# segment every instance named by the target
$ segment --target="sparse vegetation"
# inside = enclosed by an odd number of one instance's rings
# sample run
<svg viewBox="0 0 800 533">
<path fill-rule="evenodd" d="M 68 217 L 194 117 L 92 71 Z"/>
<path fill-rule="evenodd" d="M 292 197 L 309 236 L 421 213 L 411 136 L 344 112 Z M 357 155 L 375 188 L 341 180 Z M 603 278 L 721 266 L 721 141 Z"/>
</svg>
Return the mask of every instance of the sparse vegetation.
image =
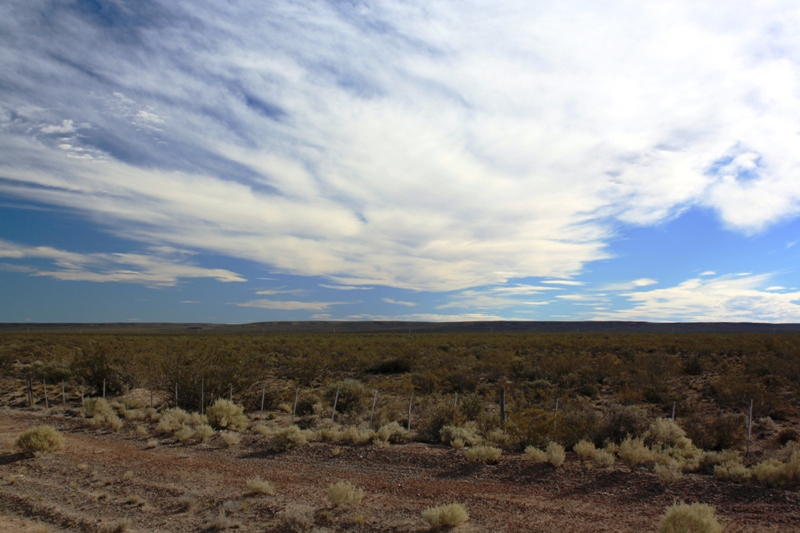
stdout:
<svg viewBox="0 0 800 533">
<path fill-rule="evenodd" d="M 467 522 L 469 518 L 469 514 L 465 507 L 459 503 L 452 503 L 452 504 L 435 507 L 426 508 L 422 513 L 422 517 L 429 526 L 433 529 L 445 527 L 455 527 Z"/>
<path fill-rule="evenodd" d="M 497 464 L 500 460 L 502 453 L 501 449 L 491 446 L 479 445 L 466 449 L 464 452 L 465 457 L 471 462 L 479 462 L 487 464 Z"/>
<path fill-rule="evenodd" d="M 289 427 L 278 430 L 273 433 L 271 441 L 271 447 L 274 452 L 282 452 L 307 444 L 307 436 L 296 426 L 289 426 Z"/>
<path fill-rule="evenodd" d="M 15 441 L 15 446 L 24 453 L 32 456 L 37 453 L 48 453 L 57 451 L 63 449 L 65 445 L 65 440 L 63 435 L 53 427 L 48 425 L 41 425 L 27 430 L 20 434 Z"/>
<path fill-rule="evenodd" d="M 341 506 L 345 505 L 350 506 L 356 506 L 360 504 L 364 496 L 364 491 L 347 481 L 341 481 L 329 486 L 327 494 L 328 500 L 335 506 Z"/>
<path fill-rule="evenodd" d="M 566 456 L 564 447 L 554 441 L 548 444 L 546 451 L 547 460 L 556 468 L 559 468 L 564 463 Z"/>
<path fill-rule="evenodd" d="M 251 478 L 246 481 L 246 485 L 249 491 L 254 494 L 264 494 L 272 496 L 276 495 L 276 490 L 274 486 L 268 481 L 263 480 L 259 477 L 254 477 L 256 478 Z"/>
<path fill-rule="evenodd" d="M 221 440 L 229 447 L 238 446 L 241 442 L 242 437 L 237 433 L 229 431 L 224 431 L 219 433 Z"/>
<path fill-rule="evenodd" d="M 696 503 L 691 504 L 677 503 L 670 507 L 662 518 L 659 529 L 659 533 L 721 533 L 722 529 L 715 516 L 715 512 L 714 508 L 706 504 Z"/>
<path fill-rule="evenodd" d="M 244 407 L 228 400 L 221 398 L 215 401 L 215 403 L 206 410 L 206 415 L 210 424 L 217 429 L 228 429 L 226 430 L 241 432 L 246 430 L 249 424 L 249 420 L 244 414 Z"/>
</svg>

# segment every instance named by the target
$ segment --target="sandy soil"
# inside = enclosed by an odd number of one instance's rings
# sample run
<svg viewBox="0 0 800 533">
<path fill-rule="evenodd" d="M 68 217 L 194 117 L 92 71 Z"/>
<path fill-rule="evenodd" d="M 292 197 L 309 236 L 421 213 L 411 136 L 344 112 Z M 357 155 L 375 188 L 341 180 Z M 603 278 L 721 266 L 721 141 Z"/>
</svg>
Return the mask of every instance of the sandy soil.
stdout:
<svg viewBox="0 0 800 533">
<path fill-rule="evenodd" d="M 246 434 L 240 446 L 228 448 L 216 437 L 207 443 L 182 446 L 166 436 L 156 448 L 147 448 L 147 437 L 137 436 L 130 423 L 117 433 L 90 428 L 82 419 L 22 409 L 5 409 L 0 417 L 0 532 L 72 531 L 103 532 L 118 530 L 145 532 L 180 532 L 220 530 L 225 521 L 243 532 L 269 531 L 283 511 L 296 509 L 313 514 L 316 531 L 355 531 L 415 532 L 428 530 L 420 511 L 430 506 L 460 501 L 469 509 L 470 521 L 456 529 L 461 532 L 531 532 L 540 533 L 591 532 L 638 533 L 657 530 L 660 515 L 675 500 L 713 504 L 726 532 L 800 532 L 800 493 L 796 490 L 781 490 L 722 482 L 710 476 L 690 474 L 667 486 L 651 472 L 616 466 L 611 469 L 585 469 L 571 453 L 562 469 L 530 462 L 521 454 L 506 454 L 497 466 L 469 464 L 460 452 L 444 447 L 419 444 L 351 447 L 316 443 L 281 454 L 269 453 L 264 436 Z M 13 441 L 23 429 L 44 423 L 52 424 L 67 435 L 66 450 L 30 459 L 13 452 Z M 367 493 L 361 505 L 353 509 L 333 508 L 326 500 L 327 486 L 339 480 L 350 480 Z M 278 493 L 274 496 L 248 494 L 245 480 L 258 476 L 273 483 Z"/>
</svg>

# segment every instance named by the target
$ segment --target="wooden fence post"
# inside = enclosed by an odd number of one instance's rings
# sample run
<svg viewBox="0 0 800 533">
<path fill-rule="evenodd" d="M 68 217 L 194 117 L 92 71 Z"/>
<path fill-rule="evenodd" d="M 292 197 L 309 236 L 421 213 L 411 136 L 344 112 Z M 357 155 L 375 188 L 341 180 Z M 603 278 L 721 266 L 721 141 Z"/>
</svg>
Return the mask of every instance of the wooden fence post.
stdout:
<svg viewBox="0 0 800 533">
<path fill-rule="evenodd" d="M 263 384 L 262 385 L 262 394 L 261 403 L 260 416 L 260 420 L 263 420 L 263 416 L 265 400 L 265 387 L 266 387 L 265 383 Z"/>
<path fill-rule="evenodd" d="M 753 398 L 750 401 L 748 421 L 747 432 L 747 439 L 746 456 L 749 455 L 751 442 L 752 425 L 753 409 Z"/>
<path fill-rule="evenodd" d="M 339 394 L 340 389 L 338 385 L 337 387 L 335 397 L 333 405 L 333 410 L 331 418 L 331 422 L 333 422 L 335 417 Z"/>
<path fill-rule="evenodd" d="M 377 395 L 378 394 L 377 390 L 375 390 L 372 404 L 370 420 L 370 424 L 369 426 L 371 430 L 373 428 L 374 414 L 376 405 Z"/>
<path fill-rule="evenodd" d="M 506 416 L 506 410 L 505 389 L 501 387 L 500 392 L 500 413 L 501 427 L 505 428 Z"/>
<path fill-rule="evenodd" d="M 300 390 L 299 386 L 296 390 L 296 393 L 292 412 L 291 425 L 294 425 L 294 422 L 296 414 L 296 410 L 299 397 L 299 392 Z"/>
<path fill-rule="evenodd" d="M 32 379 L 30 375 L 29 375 L 27 379 L 28 400 L 29 406 L 29 407 L 33 408 L 33 396 L 32 383 Z"/>
<path fill-rule="evenodd" d="M 414 394 L 412 392 L 409 404 L 408 415 L 407 431 L 410 432 L 411 428 L 412 404 L 413 405 Z"/>
<path fill-rule="evenodd" d="M 676 406 L 676 401 L 673 401 L 672 412 L 671 420 L 673 421 L 675 420 Z"/>
</svg>

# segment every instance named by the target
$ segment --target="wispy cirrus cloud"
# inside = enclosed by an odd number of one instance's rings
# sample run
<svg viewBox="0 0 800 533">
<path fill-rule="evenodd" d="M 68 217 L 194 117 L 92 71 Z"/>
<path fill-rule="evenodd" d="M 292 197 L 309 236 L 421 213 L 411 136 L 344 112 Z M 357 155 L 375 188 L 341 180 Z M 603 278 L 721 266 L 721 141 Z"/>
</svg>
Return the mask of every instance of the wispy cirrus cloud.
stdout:
<svg viewBox="0 0 800 533">
<path fill-rule="evenodd" d="M 414 302 L 404 301 L 400 301 L 390 298 L 382 298 L 382 301 L 390 304 L 404 306 L 409 307 L 413 307 L 417 305 L 418 304 Z"/>
<path fill-rule="evenodd" d="M 197 266 L 186 260 L 184 254 L 174 251 L 170 254 L 159 253 L 159 250 L 153 250 L 153 254 L 117 253 L 92 253 L 88 254 L 71 252 L 47 246 L 32 247 L 0 239 L 0 258 L 16 262 L 6 266 L 33 276 L 49 277 L 60 280 L 78 281 L 135 283 L 155 287 L 176 285 L 181 279 L 202 278 L 210 278 L 222 282 L 242 282 L 247 281 L 237 273 L 224 269 L 213 269 Z M 43 260 L 50 265 L 44 267 L 39 263 Z"/>
<path fill-rule="evenodd" d="M 618 224 L 657 224 L 692 206 L 711 208 L 730 229 L 750 234 L 800 212 L 800 140 L 795 127 L 800 120 L 800 18 L 790 3 L 742 2 L 726 5 L 681 1 L 659 4 L 571 2 L 536 5 L 520 1 L 490 6 L 478 3 L 256 3 L 198 1 L 187 4 L 155 1 L 108 5 L 101 16 L 86 3 L 11 2 L 0 8 L 0 80 L 4 85 L 0 106 L 0 194 L 73 210 L 127 238 L 253 260 L 282 273 L 324 277 L 346 285 L 379 285 L 429 291 L 456 290 L 502 284 L 519 277 L 550 277 L 549 285 L 571 285 L 587 263 L 609 257 L 607 245 Z M 483 295 L 476 303 L 486 308 L 506 305 Z"/>
</svg>

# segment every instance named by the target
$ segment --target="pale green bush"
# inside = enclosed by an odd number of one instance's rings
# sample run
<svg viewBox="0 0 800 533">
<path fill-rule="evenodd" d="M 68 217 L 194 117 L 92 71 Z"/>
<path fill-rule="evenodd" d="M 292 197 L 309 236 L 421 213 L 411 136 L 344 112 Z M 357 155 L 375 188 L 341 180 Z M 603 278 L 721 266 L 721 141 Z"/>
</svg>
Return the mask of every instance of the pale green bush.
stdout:
<svg viewBox="0 0 800 533">
<path fill-rule="evenodd" d="M 207 424 L 200 424 L 194 428 L 194 438 L 204 442 L 211 438 L 215 432 L 211 426 Z"/>
<path fill-rule="evenodd" d="M 268 481 L 263 480 L 259 477 L 254 477 L 256 478 L 251 478 L 246 481 L 246 485 L 248 489 L 251 493 L 258 494 L 264 494 L 272 496 L 276 495 L 276 491 L 273 485 Z"/>
<path fill-rule="evenodd" d="M 408 431 L 396 422 L 391 422 L 384 425 L 376 432 L 376 439 L 395 444 L 407 443 L 409 439 Z"/>
<path fill-rule="evenodd" d="M 600 467 L 609 467 L 613 465 L 615 461 L 615 454 L 606 449 L 596 449 L 592 455 L 592 459 L 595 464 Z"/>
<path fill-rule="evenodd" d="M 31 456 L 37 453 L 47 453 L 57 451 L 63 449 L 65 444 L 64 436 L 57 430 L 53 427 L 48 425 L 41 425 L 27 430 L 21 433 L 17 438 L 14 445 L 24 453 Z"/>
<path fill-rule="evenodd" d="M 529 458 L 533 461 L 539 463 L 546 462 L 548 461 L 548 457 L 546 452 L 534 446 L 527 446 L 524 451 Z"/>
<path fill-rule="evenodd" d="M 629 435 L 619 446 L 618 454 L 621 460 L 632 468 L 641 464 L 655 461 L 654 453 L 644 443 L 643 438 L 633 438 Z"/>
<path fill-rule="evenodd" d="M 178 407 L 165 410 L 161 415 L 157 427 L 158 431 L 164 433 L 172 433 L 181 429 L 185 426 L 195 426 L 203 424 L 208 424 L 208 420 L 206 416 L 199 413 L 188 413 Z"/>
<path fill-rule="evenodd" d="M 467 522 L 470 517 L 464 505 L 457 503 L 452 504 L 428 508 L 422 512 L 422 517 L 432 529 L 444 527 L 455 527 Z"/>
<path fill-rule="evenodd" d="M 173 434 L 174 436 L 180 443 L 185 444 L 189 442 L 194 438 L 195 432 L 191 427 L 187 426 L 183 426 Z"/>
<path fill-rule="evenodd" d="M 714 508 L 706 504 L 695 503 L 691 504 L 679 503 L 671 506 L 663 517 L 659 529 L 659 533 L 721 533 L 722 529 L 715 516 L 715 512 Z"/>
<path fill-rule="evenodd" d="M 241 443 L 242 437 L 238 433 L 230 431 L 223 431 L 219 433 L 219 435 L 222 441 L 229 447 L 237 446 Z"/>
<path fill-rule="evenodd" d="M 90 423 L 95 426 L 99 427 L 103 426 L 107 426 L 116 431 L 122 428 L 124 424 L 115 411 L 109 402 L 102 398 L 86 400 L 86 411 L 87 415 L 91 416 Z"/>
<path fill-rule="evenodd" d="M 588 461 L 592 460 L 594 455 L 596 451 L 596 448 L 593 442 L 585 440 L 581 440 L 572 448 L 578 456 L 581 461 Z"/>
<path fill-rule="evenodd" d="M 293 448 L 305 445 L 308 441 L 307 436 L 297 426 L 293 425 L 286 428 L 280 429 L 273 433 L 271 441 L 271 448 L 276 452 L 283 452 Z"/>
<path fill-rule="evenodd" d="M 502 450 L 496 447 L 482 445 L 478 445 L 464 450 L 465 457 L 471 462 L 481 462 L 487 464 L 497 464 L 499 461 L 502 454 Z"/>
<path fill-rule="evenodd" d="M 473 422 L 467 422 L 464 426 L 448 425 L 443 426 L 440 432 L 440 436 L 442 443 L 450 445 L 456 440 L 460 440 L 464 446 L 475 446 L 482 443 L 482 439 L 479 435 L 477 425 Z"/>
<path fill-rule="evenodd" d="M 554 467 L 558 468 L 564 463 L 565 459 L 565 451 L 564 447 L 559 444 L 555 442 L 550 442 L 546 450 L 547 459 Z"/>
<path fill-rule="evenodd" d="M 245 431 L 249 424 L 249 420 L 244 414 L 244 407 L 226 399 L 218 398 L 215 403 L 206 410 L 206 415 L 210 424 L 217 429 L 225 429 L 238 432 Z"/>
<path fill-rule="evenodd" d="M 364 496 L 364 491 L 347 481 L 341 481 L 329 486 L 328 491 L 328 499 L 333 505 L 338 506 L 348 505 L 349 506 L 355 506 L 360 504 Z"/>
</svg>

